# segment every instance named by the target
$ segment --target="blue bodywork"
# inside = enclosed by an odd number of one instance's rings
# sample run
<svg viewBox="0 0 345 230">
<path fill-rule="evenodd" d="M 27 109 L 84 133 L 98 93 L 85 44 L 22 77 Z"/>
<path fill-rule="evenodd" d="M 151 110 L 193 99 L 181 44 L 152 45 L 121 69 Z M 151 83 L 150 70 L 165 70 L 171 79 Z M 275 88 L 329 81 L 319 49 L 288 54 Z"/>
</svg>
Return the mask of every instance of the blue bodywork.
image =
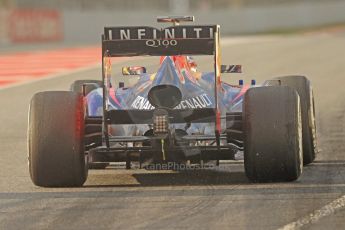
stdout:
<svg viewBox="0 0 345 230">
<path fill-rule="evenodd" d="M 179 64 L 173 57 L 167 56 L 163 60 L 157 72 L 153 74 L 142 74 L 137 83 L 127 88 L 110 88 L 109 95 L 108 108 L 116 110 L 150 110 L 154 109 L 148 99 L 148 93 L 151 88 L 157 85 L 166 84 L 173 85 L 179 88 L 182 94 L 182 100 L 179 105 L 174 108 L 179 109 L 215 108 L 215 101 L 214 92 L 215 78 L 213 72 L 200 73 L 187 68 L 181 68 Z M 218 102 L 222 117 L 228 112 L 242 112 L 242 106 L 243 96 L 248 86 L 236 86 L 221 82 L 221 90 L 218 90 Z M 102 116 L 103 107 L 102 88 L 98 88 L 87 95 L 87 99 L 89 116 Z M 113 125 L 112 131 L 111 135 L 120 135 L 131 136 L 142 135 L 150 129 L 149 125 Z M 184 124 L 169 124 L 176 129 L 183 129 L 189 134 L 214 134 L 214 123 L 192 123 L 187 129 Z M 222 130 L 225 131 L 225 119 L 222 123 Z"/>
</svg>

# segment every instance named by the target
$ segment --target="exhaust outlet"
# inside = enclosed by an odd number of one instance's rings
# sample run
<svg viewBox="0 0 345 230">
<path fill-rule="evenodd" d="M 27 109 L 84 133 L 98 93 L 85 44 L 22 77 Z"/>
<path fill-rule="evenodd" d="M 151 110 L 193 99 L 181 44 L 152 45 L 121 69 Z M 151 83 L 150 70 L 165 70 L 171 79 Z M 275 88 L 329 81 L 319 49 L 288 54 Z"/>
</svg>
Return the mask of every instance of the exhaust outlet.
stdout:
<svg viewBox="0 0 345 230">
<path fill-rule="evenodd" d="M 148 99 L 151 104 L 152 105 L 156 108 L 167 108 L 172 109 L 179 105 L 182 99 L 182 94 L 179 88 L 173 85 L 168 85 L 164 84 L 162 85 L 157 85 L 151 88 L 149 92 L 148 93 Z"/>
</svg>

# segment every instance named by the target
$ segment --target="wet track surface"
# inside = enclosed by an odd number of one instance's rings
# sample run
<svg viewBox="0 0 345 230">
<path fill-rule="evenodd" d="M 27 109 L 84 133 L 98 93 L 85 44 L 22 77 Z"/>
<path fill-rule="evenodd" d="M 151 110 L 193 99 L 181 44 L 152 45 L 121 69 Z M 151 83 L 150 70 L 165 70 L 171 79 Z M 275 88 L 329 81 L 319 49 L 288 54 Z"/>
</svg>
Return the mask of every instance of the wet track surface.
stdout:
<svg viewBox="0 0 345 230">
<path fill-rule="evenodd" d="M 0 90 L 0 135 L 1 147 L 0 170 L 0 229 L 131 229 L 135 228 L 152 229 L 222 229 L 277 229 L 283 227 L 301 227 L 305 229 L 342 229 L 345 223 L 345 123 L 345 33 L 339 33 L 250 39 L 244 42 L 225 42 L 222 51 L 223 64 L 242 64 L 245 75 L 224 75 L 223 80 L 234 82 L 243 77 L 248 81 L 253 78 L 260 82 L 271 77 L 290 74 L 303 74 L 308 76 L 314 87 L 317 116 L 319 153 L 315 162 L 304 169 L 300 179 L 291 183 L 253 184 L 246 179 L 242 162 L 225 162 L 218 169 L 192 170 L 182 172 L 164 171 L 126 170 L 117 165 L 105 170 L 91 170 L 84 188 L 37 188 L 31 183 L 27 165 L 26 136 L 28 107 L 30 99 L 35 92 L 46 90 L 65 90 L 75 79 L 100 78 L 100 68 L 76 73 Z M 150 67 L 159 61 L 145 60 L 138 63 Z M 115 64 L 112 69 L 119 69 L 123 64 Z M 201 59 L 200 67 L 206 63 L 206 59 Z"/>
</svg>

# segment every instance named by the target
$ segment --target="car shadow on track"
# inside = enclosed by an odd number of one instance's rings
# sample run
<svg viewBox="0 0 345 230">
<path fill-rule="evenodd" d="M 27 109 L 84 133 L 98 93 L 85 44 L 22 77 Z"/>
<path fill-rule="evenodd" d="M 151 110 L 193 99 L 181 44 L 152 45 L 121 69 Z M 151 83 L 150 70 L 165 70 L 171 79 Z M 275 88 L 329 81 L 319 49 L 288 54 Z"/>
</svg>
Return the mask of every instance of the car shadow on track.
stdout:
<svg viewBox="0 0 345 230">
<path fill-rule="evenodd" d="M 249 184 L 250 182 L 243 171 L 226 171 L 203 169 L 198 169 L 194 170 L 168 171 L 156 171 L 152 170 L 144 171 L 122 171 L 122 173 L 114 173 L 115 170 L 105 170 L 104 173 L 94 174 L 90 174 L 87 183 L 83 186 L 88 187 L 133 187 L 156 186 L 187 186 L 210 185 L 228 185 Z"/>
<path fill-rule="evenodd" d="M 141 186 L 158 186 L 181 185 L 225 185 L 242 184 L 246 184 L 250 183 L 246 176 L 245 176 L 244 172 L 223 172 L 207 170 L 195 170 L 191 171 L 183 171 L 171 174 L 154 173 L 146 174 L 133 174 L 133 177 L 139 182 Z"/>
<path fill-rule="evenodd" d="M 110 166 L 103 170 L 93 170 L 89 171 L 89 177 L 84 187 L 134 187 L 157 186 L 187 186 L 228 185 L 249 184 L 250 182 L 245 175 L 243 162 L 224 162 L 217 166 L 213 164 L 206 164 L 202 167 L 193 165 L 186 168 L 178 166 L 178 169 L 172 170 L 155 170 L 158 168 L 147 167 L 144 169 L 140 169 L 138 165 L 133 165 L 133 169 L 129 170 L 124 169 L 124 166 Z"/>
<path fill-rule="evenodd" d="M 160 172 L 154 173 L 153 172 L 147 173 L 134 173 L 126 175 L 117 174 L 89 175 L 89 182 L 83 187 L 132 187 L 155 186 L 188 186 L 195 185 L 193 186 L 202 185 L 223 185 L 246 184 L 250 183 L 243 172 L 213 172 L 201 170 L 190 172 L 183 171 L 185 172 L 164 173 Z M 101 184 L 97 184 L 97 181 L 101 181 Z M 128 180 L 127 177 L 131 177 L 132 178 Z"/>
</svg>

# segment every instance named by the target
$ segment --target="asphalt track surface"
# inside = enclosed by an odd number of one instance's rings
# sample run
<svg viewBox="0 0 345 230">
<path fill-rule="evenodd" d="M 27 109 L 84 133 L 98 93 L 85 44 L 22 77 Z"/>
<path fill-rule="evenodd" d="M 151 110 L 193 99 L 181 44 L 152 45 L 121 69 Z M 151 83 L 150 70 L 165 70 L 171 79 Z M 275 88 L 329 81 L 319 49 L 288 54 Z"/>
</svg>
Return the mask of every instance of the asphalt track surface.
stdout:
<svg viewBox="0 0 345 230">
<path fill-rule="evenodd" d="M 290 74 L 305 74 L 312 81 L 315 93 L 318 131 L 318 153 L 316 162 L 304 168 L 302 176 L 295 182 L 288 183 L 254 184 L 249 182 L 244 175 L 243 162 L 230 162 L 222 163 L 220 168 L 211 170 L 191 170 L 184 172 L 132 170 L 125 170 L 120 164 L 105 170 L 91 170 L 84 188 L 45 188 L 35 187 L 30 180 L 27 164 L 26 135 L 28 106 L 30 99 L 35 92 L 47 90 L 66 90 L 74 79 L 100 78 L 100 68 L 79 71 L 56 77 L 6 88 L 0 90 L 0 136 L 1 146 L 0 169 L 0 229 L 176 229 L 277 229 L 281 228 L 292 229 L 299 227 L 303 229 L 343 229 L 345 222 L 345 89 L 345 33 L 339 32 L 331 34 L 316 34 L 253 38 L 244 38 L 223 41 L 222 50 L 223 63 L 242 64 L 245 74 L 223 77 L 227 81 L 236 81 L 241 78 L 249 80 L 255 78 L 259 82 L 272 77 Z M 130 62 L 151 67 L 159 60 L 148 60 Z M 130 64 L 117 63 L 112 67 L 119 70 L 121 66 Z M 207 63 L 207 59 L 200 59 L 201 66 Z"/>
</svg>

